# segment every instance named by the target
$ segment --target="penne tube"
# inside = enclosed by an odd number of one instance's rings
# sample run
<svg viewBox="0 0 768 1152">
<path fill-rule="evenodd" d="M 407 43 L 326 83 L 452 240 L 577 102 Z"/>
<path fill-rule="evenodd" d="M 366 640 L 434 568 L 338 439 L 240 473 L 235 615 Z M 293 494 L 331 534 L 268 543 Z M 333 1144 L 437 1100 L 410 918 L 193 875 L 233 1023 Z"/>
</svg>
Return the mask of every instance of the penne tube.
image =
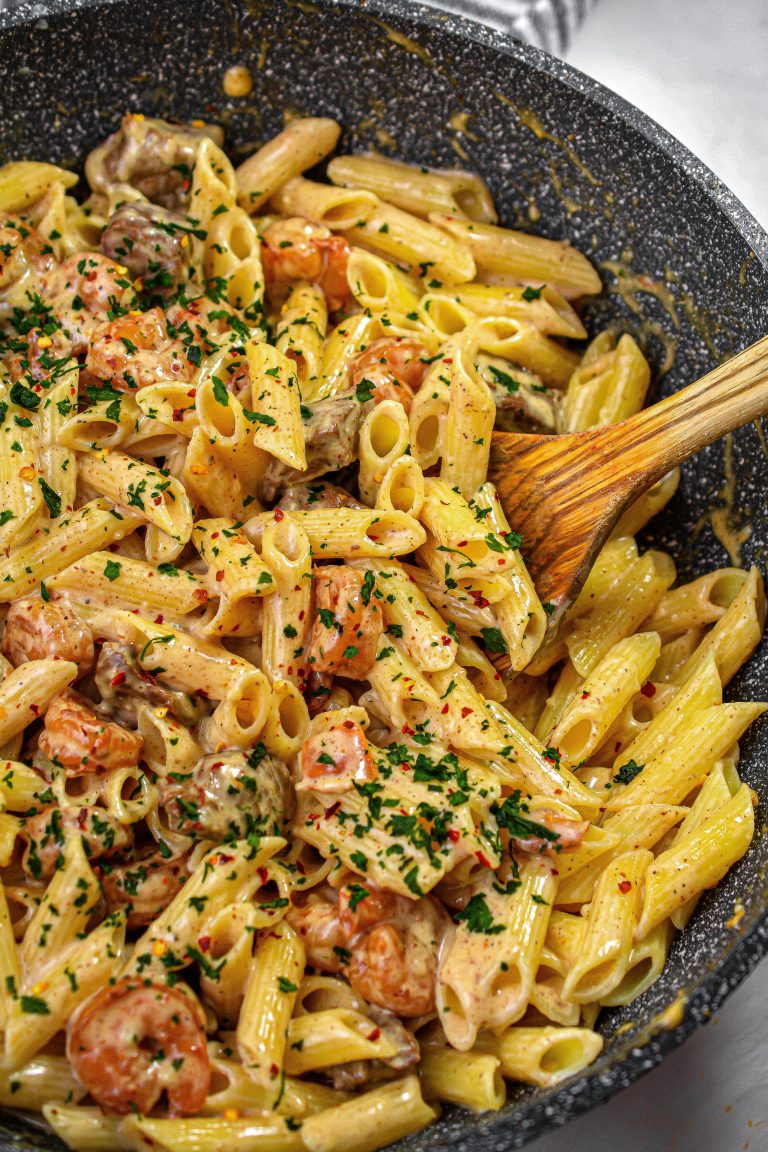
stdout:
<svg viewBox="0 0 768 1152">
<path fill-rule="evenodd" d="M 0 167 L 0 209 L 4 213 L 16 213 L 25 211 L 39 201 L 52 185 L 58 183 L 69 189 L 78 183 L 77 174 L 56 165 L 34 161 L 25 160 L 8 163 Z"/>
<path fill-rule="evenodd" d="M 40 581 L 56 575 L 71 564 L 96 550 L 123 538 L 142 523 L 142 518 L 126 509 L 114 508 L 107 500 L 99 499 L 87 503 L 71 514 L 64 514 L 54 521 L 50 530 L 34 536 L 26 543 L 14 549 L 11 555 L 0 558 L 0 602 L 8 602 L 38 589 Z"/>
<path fill-rule="evenodd" d="M 566 432 L 578 432 L 619 422 L 641 410 L 650 384 L 650 367 L 633 338 L 626 334 L 621 336 L 615 349 L 587 365 L 582 364 L 573 373 L 568 383 L 562 410 L 562 425 Z"/>
<path fill-rule="evenodd" d="M 213 516 L 222 516 L 241 521 L 260 507 L 240 476 L 212 446 L 211 437 L 202 427 L 197 427 L 192 434 L 184 460 L 181 476 L 182 481 L 193 501 L 202 506 Z M 214 446 L 219 436 L 215 434 L 213 438 Z M 238 443 L 242 446 L 248 437 Z"/>
<path fill-rule="evenodd" d="M 174 478 L 125 454 L 116 452 L 84 453 L 78 462 L 81 478 L 103 496 L 128 508 L 137 508 L 142 521 L 148 521 L 183 544 L 190 539 L 192 528 L 192 513 L 188 496 L 182 484 Z"/>
<path fill-rule="evenodd" d="M 458 487 L 463 497 L 469 501 L 484 482 L 486 477 L 496 410 L 490 391 L 474 369 L 462 349 L 455 358 L 450 373 L 451 383 L 442 449 L 441 480 L 451 488 Z"/>
<path fill-rule="evenodd" d="M 572 764 L 584 761 L 601 745 L 609 729 L 624 707 L 646 681 L 659 655 L 660 641 L 656 632 L 643 632 L 619 641 L 609 651 L 577 688 L 575 694 L 548 736 L 549 740 Z"/>
<path fill-rule="evenodd" d="M 480 318 L 493 317 L 511 318 L 526 324 L 533 324 L 543 335 L 579 339 L 583 339 L 587 333 L 576 312 L 559 291 L 553 285 L 543 285 L 541 289 L 533 290 L 529 287 L 499 286 L 472 283 L 453 286 L 445 285 L 441 292 Z"/>
<path fill-rule="evenodd" d="M 337 122 L 328 118 L 304 117 L 291 120 L 285 129 L 240 165 L 236 171 L 238 203 L 250 214 L 257 212 L 283 184 L 320 162 L 335 148 L 341 129 Z"/>
<path fill-rule="evenodd" d="M 292 1015 L 299 983 L 304 972 L 305 952 L 301 939 L 286 923 L 274 927 L 258 942 L 245 989 L 243 1005 L 237 1029 L 237 1047 L 243 1066 L 250 1077 L 277 1097 L 280 1091 L 280 1074 L 283 1070 Z"/>
<path fill-rule="evenodd" d="M 420 291 L 417 281 L 383 258 L 360 248 L 352 247 L 347 262 L 347 282 L 351 294 L 362 308 L 377 312 L 413 313 L 417 308 Z"/>
<path fill-rule="evenodd" d="M 707 814 L 695 830 L 682 835 L 672 846 L 659 854 L 648 869 L 642 913 L 636 928 L 636 939 L 640 941 L 659 924 L 705 890 L 714 887 L 746 852 L 754 835 L 754 806 L 751 790 L 745 783 L 722 807 Z"/>
<path fill-rule="evenodd" d="M 489 317 L 478 321 L 475 328 L 480 349 L 489 354 L 517 364 L 542 378 L 545 384 L 557 389 L 565 389 L 578 364 L 578 356 L 544 335 L 534 326 L 511 318 Z"/>
<path fill-rule="evenodd" d="M 421 468 L 411 456 L 403 456 L 391 462 L 385 471 L 376 495 L 376 507 L 389 511 L 401 511 L 417 519 L 419 518 L 424 496 L 424 476 Z"/>
<path fill-rule="evenodd" d="M 708 626 L 720 619 L 741 590 L 748 578 L 748 572 L 735 568 L 726 568 L 715 570 L 689 583 L 667 591 L 643 626 L 657 632 L 664 643 L 683 633 Z"/>
<path fill-rule="evenodd" d="M 328 322 L 327 308 L 324 295 L 319 286 L 308 282 L 300 282 L 294 286 L 281 310 L 275 331 L 275 349 L 284 356 L 292 360 L 301 390 L 309 393 L 321 373 L 324 343 Z M 265 350 L 270 346 L 262 345 Z"/>
<path fill-rule="evenodd" d="M 371 1019 L 355 1011 L 347 1009 L 331 1009 L 324 1011 L 307 1013 L 293 1018 L 288 1024 L 284 1058 L 286 1071 L 293 1076 L 357 1059 L 386 1059 L 395 1055 L 397 1050 L 393 1041 L 381 1030 L 379 1037 L 369 1038 L 376 1030 Z"/>
<path fill-rule="evenodd" d="M 289 680 L 276 679 L 273 683 L 269 711 L 261 735 L 264 743 L 268 750 L 284 762 L 288 762 L 299 753 L 303 742 L 308 738 L 310 721 L 307 706 L 297 687 Z"/>
<path fill-rule="evenodd" d="M 307 1118 L 302 1124 L 301 1139 L 308 1152 L 374 1152 L 424 1128 L 436 1118 L 438 1112 L 423 1101 L 418 1078 L 414 1076 L 406 1076 L 375 1088 L 356 1098 L 335 1108 Z"/>
<path fill-rule="evenodd" d="M 96 551 L 80 559 L 49 579 L 48 587 L 87 603 L 96 602 L 105 606 L 124 607 L 129 605 L 162 611 L 171 616 L 185 616 L 203 607 L 209 598 L 209 593 L 203 580 L 187 569 L 181 569 L 167 562 L 158 566 L 148 564 L 144 561 L 106 551 Z"/>
<path fill-rule="evenodd" d="M 710 653 L 714 654 L 717 667 L 723 686 L 727 685 L 758 644 L 765 624 L 766 606 L 763 579 L 758 569 L 753 566 L 750 570 L 746 581 L 727 609 L 675 676 L 675 684 L 684 684 Z"/>
<path fill-rule="evenodd" d="M 379 201 L 374 192 L 364 189 L 347 189 L 319 183 L 297 176 L 286 181 L 271 198 L 269 208 L 283 216 L 306 218 L 333 230 L 344 230 L 365 223 L 375 211 Z"/>
<path fill-rule="evenodd" d="M 449 280 L 456 283 L 462 283 L 474 279 L 476 271 L 475 262 L 464 237 L 457 238 L 428 222 L 385 202 L 380 202 L 365 222 L 346 231 L 346 238 L 352 243 L 393 261 L 407 271 L 424 277 L 428 275 L 441 281 Z"/>
<path fill-rule="evenodd" d="M 328 164 L 327 174 L 333 184 L 344 187 L 368 189 L 387 202 L 415 215 L 427 218 L 430 212 L 464 213 L 473 219 L 495 222 L 496 214 L 485 182 L 475 174 L 458 171 L 427 169 L 368 152 L 355 155 L 337 156 Z"/>
<path fill-rule="evenodd" d="M 664 508 L 673 497 L 679 485 L 680 477 L 680 468 L 675 468 L 655 484 L 623 512 L 611 534 L 611 538 L 634 536 L 639 533 L 649 520 Z"/>
<path fill-rule="evenodd" d="M 541 956 L 557 882 L 542 861 L 531 859 L 520 867 L 519 884 L 508 893 L 499 885 L 486 880 L 477 886 L 465 908 L 466 920 L 458 928 L 440 961 L 436 994 L 439 1017 L 449 1043 L 461 1052 L 468 1052 L 474 1045 L 481 1028 L 501 1029 L 519 1020 L 525 1012 Z M 484 927 L 476 927 L 473 912 L 483 921 Z"/>
<path fill-rule="evenodd" d="M 403 456 L 409 442 L 409 426 L 408 417 L 402 404 L 395 400 L 385 399 L 368 413 L 363 420 L 359 436 L 359 491 L 361 500 L 370 506 L 377 505 L 378 492 L 388 468 Z"/>
<path fill-rule="evenodd" d="M 61 1141 L 76 1152 L 135 1152 L 135 1140 L 123 1129 L 123 1117 L 115 1115 L 105 1115 L 100 1108 L 47 1102 L 42 1109 L 43 1115 Z"/>
<path fill-rule="evenodd" d="M 299 1132 L 291 1129 L 283 1117 L 266 1115 L 240 1118 L 218 1117 L 198 1117 L 174 1119 L 155 1118 L 131 1115 L 122 1121 L 122 1130 L 129 1138 L 132 1152 L 198 1152 L 202 1149 L 217 1149 L 226 1146 L 246 1152 L 303 1152 L 304 1147 Z"/>
<path fill-rule="evenodd" d="M 44 713 L 53 699 L 79 676 L 77 665 L 67 660 L 41 659 L 27 661 L 11 671 L 0 684 L 0 745 L 4 745 Z"/>
<path fill-rule="evenodd" d="M 280 351 L 260 341 L 251 340 L 245 345 L 251 384 L 251 402 L 255 419 L 252 440 L 256 449 L 277 458 L 290 467 L 302 471 L 307 468 L 301 410 L 301 394 L 294 362 Z"/>
<path fill-rule="evenodd" d="M 284 513 L 284 517 L 303 529 L 309 541 L 313 557 L 320 559 L 390 558 L 412 552 L 424 542 L 425 533 L 419 522 L 406 513 L 376 509 L 367 510 L 345 509 L 343 518 L 339 518 L 337 511 L 324 509 Z M 252 518 L 244 526 L 245 535 L 256 536 L 273 518 L 272 513 L 265 513 Z"/>
<path fill-rule="evenodd" d="M 136 429 L 141 417 L 141 411 L 135 398 L 125 394 L 120 397 L 119 402 L 106 400 L 92 403 L 81 412 L 74 410 L 63 419 L 57 433 L 57 439 L 60 446 L 81 452 L 93 452 L 108 451 L 125 443 Z"/>
<path fill-rule="evenodd" d="M 265 599 L 262 626 L 262 668 L 271 681 L 286 680 L 297 686 L 304 687 L 307 665 L 305 656 L 310 624 L 310 608 L 312 589 L 310 541 L 302 525 L 291 517 L 285 515 L 281 521 L 273 517 L 264 526 L 262 545 L 262 557 L 272 574 L 274 592 Z"/>
<path fill-rule="evenodd" d="M 633 946 L 625 975 L 612 992 L 601 1000 L 601 1005 L 608 1007 L 621 1006 L 632 1003 L 658 979 L 663 970 L 674 933 L 674 929 L 670 921 L 664 921 Z"/>
<path fill-rule="evenodd" d="M 423 1095 L 427 1101 L 435 1099 L 456 1104 L 476 1113 L 495 1111 L 502 1107 L 507 1097 L 498 1058 L 490 1054 L 471 1052 L 457 1052 L 448 1047 L 423 1050 L 419 1071 Z"/>
<path fill-rule="evenodd" d="M 560 907 L 569 907 L 587 903 L 592 898 L 597 881 L 609 862 L 625 852 L 654 848 L 686 815 L 689 810 L 682 806 L 670 804 L 641 803 L 610 814 L 601 829 L 589 829 L 581 847 L 568 855 L 573 857 L 573 866 L 567 874 L 562 874 L 562 867 L 558 858 L 558 870 L 562 876 L 558 889 L 556 901 Z M 601 835 L 599 854 L 591 856 L 583 851 L 589 840 L 594 840 L 598 831 Z"/>
<path fill-rule="evenodd" d="M 643 620 L 654 608 L 674 580 L 675 570 L 672 560 L 664 553 L 649 551 L 630 566 L 626 573 L 626 581 L 634 590 L 631 598 L 626 595 L 624 583 L 614 585 L 587 613 L 576 620 L 573 630 L 566 640 L 567 651 L 574 666 L 579 674 L 586 677 L 616 642 L 637 630 Z"/>
<path fill-rule="evenodd" d="M 693 713 L 722 703 L 722 687 L 712 654 L 702 663 L 683 687 L 676 691 L 671 700 L 629 744 L 624 747 L 614 761 L 613 766 L 614 771 L 631 760 L 643 764 L 667 747 L 675 745 L 678 733 Z"/>
<path fill-rule="evenodd" d="M 456 658 L 457 643 L 447 630 L 444 621 L 412 578 L 399 564 L 369 560 L 353 561 L 351 566 L 361 571 L 373 573 L 376 581 L 374 596 L 379 599 L 385 623 L 397 629 L 409 656 L 421 672 L 429 672 L 450 667 Z"/>
<path fill-rule="evenodd" d="M 551 1087 L 583 1070 L 597 1058 L 603 1047 L 603 1038 L 589 1028 L 533 1027 L 516 1026 L 508 1029 L 494 1040 L 489 1041 L 490 1048 L 500 1061 L 503 1076 L 543 1088 Z"/>
<path fill-rule="evenodd" d="M 642 904 L 643 880 L 653 860 L 652 853 L 644 849 L 624 853 L 610 861 L 599 877 L 587 917 L 578 957 L 566 976 L 563 987 L 564 997 L 577 1003 L 588 1003 L 600 1000 L 611 993 L 622 981 L 629 966 L 633 940 Z"/>
<path fill-rule="evenodd" d="M 308 380 L 303 389 L 303 402 L 308 403 L 347 391 L 348 387 L 349 370 L 352 363 L 374 338 L 375 323 L 371 314 L 362 313 L 342 319 L 328 335 L 324 345 L 320 371 L 316 380 Z"/>
<path fill-rule="evenodd" d="M 240 676 L 217 706 L 212 715 L 201 723 L 199 735 L 204 747 L 211 752 L 220 752 L 228 748 L 250 749 L 258 739 L 267 721 L 271 704 L 271 689 L 268 679 L 261 670 L 254 668 Z"/>
<path fill-rule="evenodd" d="M 471 252 L 480 273 L 498 273 L 509 276 L 518 282 L 554 285 L 567 300 L 601 292 L 600 276 L 586 257 L 565 242 L 550 240 L 490 224 L 469 221 L 453 215 L 442 213 L 432 213 L 429 218 L 431 223 L 467 246 Z"/>
<path fill-rule="evenodd" d="M 74 453 L 59 440 L 69 406 L 76 402 L 79 372 L 73 360 L 69 369 L 62 374 L 61 378 L 52 383 L 38 413 L 38 443 L 41 474 L 47 484 L 59 497 L 63 511 L 72 511 L 74 507 L 77 481 L 77 462 Z"/>
<path fill-rule="evenodd" d="M 0 1078 L 0 1105 L 7 1108 L 41 1111 L 44 1106 L 56 1102 L 68 1103 L 80 1101 L 87 1093 L 77 1079 L 65 1057 L 51 1054 L 40 1054 L 28 1064 Z"/>
<path fill-rule="evenodd" d="M 725 755 L 750 724 L 768 708 L 764 703 L 726 703 L 705 708 L 688 715 L 676 734 L 676 743 L 671 746 L 664 745 L 660 751 L 649 758 L 641 772 L 628 783 L 618 787 L 606 806 L 609 811 L 616 811 L 640 803 L 680 804 L 700 782 L 718 759 Z"/>
</svg>

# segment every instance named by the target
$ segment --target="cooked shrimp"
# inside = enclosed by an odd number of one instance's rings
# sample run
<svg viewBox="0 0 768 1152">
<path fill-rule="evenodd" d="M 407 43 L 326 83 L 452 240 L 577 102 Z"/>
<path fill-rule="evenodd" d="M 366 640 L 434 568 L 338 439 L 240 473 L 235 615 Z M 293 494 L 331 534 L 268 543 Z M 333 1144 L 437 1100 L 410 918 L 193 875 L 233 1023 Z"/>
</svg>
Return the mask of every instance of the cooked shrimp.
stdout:
<svg viewBox="0 0 768 1152">
<path fill-rule="evenodd" d="M 72 353 L 72 343 L 59 328 L 48 336 L 39 326 L 30 330 L 26 336 L 13 341 L 11 349 L 7 352 L 4 358 L 11 380 L 15 382 L 23 378 L 27 384 L 37 383 L 49 377 L 53 369 L 59 367 Z M 76 393 L 74 389 L 70 401 L 74 405 L 76 401 Z M 26 343 L 26 349 L 20 346 Z"/>
<path fill-rule="evenodd" d="M 39 749 L 54 763 L 64 767 L 68 776 L 76 776 L 101 770 L 107 771 L 137 764 L 143 747 L 143 739 L 140 735 L 99 717 L 82 697 L 70 690 L 54 698 L 45 715 L 45 727 L 39 738 Z"/>
<path fill-rule="evenodd" d="M 206 1044 L 204 1011 L 192 993 L 154 983 L 126 977 L 101 990 L 84 1003 L 67 1027 L 67 1055 L 77 1075 L 97 1103 L 108 1112 L 126 1114 L 133 1111 L 147 1115 L 154 1108 L 163 1092 L 167 1094 L 169 1116 L 193 1114 L 202 1107 L 209 1092 L 211 1073 Z"/>
<path fill-rule="evenodd" d="M 125 268 L 97 252 L 74 253 L 46 274 L 43 279 L 43 295 L 73 345 L 75 355 L 84 352 L 98 322 L 107 320 L 109 310 L 119 311 L 125 303 L 130 303 L 135 296 Z"/>
<path fill-rule="evenodd" d="M 314 671 L 329 672 L 354 679 L 365 678 L 375 659 L 379 639 L 383 630 L 382 614 L 377 601 L 366 584 L 364 574 L 343 564 L 324 567 L 316 570 L 314 582 L 317 614 L 310 637 L 308 648 L 309 663 Z"/>
<path fill-rule="evenodd" d="M 317 733 L 304 742 L 301 754 L 301 779 L 296 786 L 297 790 L 308 790 L 334 792 L 350 791 L 355 782 L 361 783 L 374 780 L 378 774 L 363 730 L 351 720 L 345 720 L 340 724 L 325 731 Z"/>
<path fill-rule="evenodd" d="M 14 217 L 9 216 L 0 218 L 0 293 L 5 292 L 12 288 L 33 293 L 37 285 L 37 277 L 54 267 L 54 259 L 42 236 L 31 226 Z M 11 309 L 5 304 L 2 309 L 3 314 Z"/>
<path fill-rule="evenodd" d="M 347 937 L 341 923 L 337 904 L 313 891 L 309 896 L 307 902 L 303 905 L 290 907 L 286 914 L 287 921 L 303 940 L 306 952 L 307 963 L 320 971 L 334 973 L 342 971 L 346 957 Z"/>
<path fill-rule="evenodd" d="M 406 337 L 386 337 L 374 341 L 351 362 L 349 369 L 350 386 L 356 389 L 363 379 L 367 380 L 374 386 L 373 397 L 377 403 L 385 399 L 397 399 L 409 412 L 414 394 L 421 385 L 427 370 L 427 349 L 418 340 Z"/>
<path fill-rule="evenodd" d="M 116 389 L 130 392 L 152 384 L 171 381 L 186 383 L 191 381 L 194 370 L 180 341 L 168 336 L 164 312 L 159 306 L 142 313 L 131 313 L 98 326 L 93 333 L 86 360 L 86 368 L 93 376 L 109 381 Z"/>
<path fill-rule="evenodd" d="M 438 951 L 448 920 L 440 905 L 428 896 L 414 902 L 396 894 L 375 889 L 371 884 L 353 884 L 341 889 L 339 903 L 340 917 L 348 938 L 351 957 L 345 972 L 353 988 L 367 1000 L 404 1017 L 418 1016 L 434 1010 Z"/>
<path fill-rule="evenodd" d="M 115 820 L 106 809 L 82 805 L 63 808 L 48 806 L 25 820 L 21 835 L 25 845 L 22 864 L 25 874 L 33 880 L 49 878 L 60 865 L 67 840 L 76 835 L 83 839 L 88 857 L 92 861 L 127 848 L 131 845 L 133 837 L 132 831 Z"/>
<path fill-rule="evenodd" d="M 12 602 L 8 613 L 1 650 L 15 667 L 27 661 L 46 658 L 66 660 L 77 664 L 79 675 L 83 676 L 92 670 L 94 665 L 94 641 L 91 629 L 61 602 L 45 601 L 40 596 L 31 596 Z"/>
<path fill-rule="evenodd" d="M 174 898 L 188 877 L 186 856 L 165 859 L 154 844 L 133 852 L 129 861 L 111 861 L 102 865 L 101 872 L 102 888 L 109 910 L 126 909 L 128 927 L 142 927 L 148 925 Z"/>
<path fill-rule="evenodd" d="M 186 347 L 191 344 L 202 350 L 203 355 L 209 355 L 225 342 L 223 338 L 232 332 L 230 321 L 237 321 L 237 314 L 205 295 L 201 287 L 188 284 L 182 299 L 174 303 L 168 309 L 166 315 L 169 334 L 181 338 Z"/>
<path fill-rule="evenodd" d="M 267 287 L 299 281 L 309 281 L 318 284 L 324 293 L 329 311 L 337 311 L 350 296 L 346 275 L 346 270 L 350 249 L 345 238 L 333 235 L 327 228 L 300 217 L 293 217 L 275 222 L 264 232 L 263 263 Z"/>
<path fill-rule="evenodd" d="M 579 847 L 590 825 L 589 821 L 576 821 L 560 815 L 549 809 L 528 812 L 529 819 L 550 833 L 551 837 L 536 834 L 533 830 L 529 836 L 510 836 L 510 844 L 517 851 L 554 856 L 562 850 Z"/>
</svg>

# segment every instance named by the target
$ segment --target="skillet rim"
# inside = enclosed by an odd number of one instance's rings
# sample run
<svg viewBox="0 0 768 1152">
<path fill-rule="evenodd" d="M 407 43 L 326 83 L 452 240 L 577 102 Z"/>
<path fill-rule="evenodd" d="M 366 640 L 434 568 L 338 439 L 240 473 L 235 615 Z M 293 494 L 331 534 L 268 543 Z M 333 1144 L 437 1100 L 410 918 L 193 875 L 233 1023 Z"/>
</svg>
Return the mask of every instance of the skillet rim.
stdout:
<svg viewBox="0 0 768 1152">
<path fill-rule="evenodd" d="M 717 967 L 706 967 L 699 977 L 682 988 L 678 996 L 683 1011 L 679 1022 L 666 1024 L 655 1018 L 636 1040 L 628 1039 L 579 1075 L 551 1089 L 540 1089 L 530 1096 L 510 1100 L 503 1111 L 476 1116 L 471 1130 L 450 1128 L 425 1146 L 432 1152 L 500 1152 L 519 1147 L 603 1103 L 653 1069 L 710 1017 L 768 953 L 768 906 L 747 931 L 735 938 Z M 637 133 L 694 181 L 747 243 L 762 266 L 768 270 L 768 232 L 715 173 L 672 134 L 629 101 L 567 63 L 521 40 L 468 18 L 441 11 L 414 0 L 312 0 L 316 9 L 352 9 L 356 14 L 378 19 L 410 35 L 422 25 L 450 39 L 470 40 L 514 60 L 591 101 Z M 31 0 L 0 12 L 0 33 L 44 20 L 131 4 L 131 0 Z M 396 1146 L 417 1152 L 423 1132 Z M 14 1113 L 28 1131 L 38 1126 L 23 1113 Z M 0 1147 L 22 1149 L 17 1131 L 13 1144 Z M 15 1110 L 1 1110 L 12 1116 Z"/>
</svg>

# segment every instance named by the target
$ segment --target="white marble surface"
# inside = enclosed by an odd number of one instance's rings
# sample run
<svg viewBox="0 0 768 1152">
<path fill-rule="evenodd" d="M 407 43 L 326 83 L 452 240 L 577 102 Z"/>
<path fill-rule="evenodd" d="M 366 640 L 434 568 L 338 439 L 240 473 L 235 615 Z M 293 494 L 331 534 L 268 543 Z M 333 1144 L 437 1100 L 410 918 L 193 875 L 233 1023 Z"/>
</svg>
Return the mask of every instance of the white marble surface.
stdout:
<svg viewBox="0 0 768 1152">
<path fill-rule="evenodd" d="M 768 0 L 601 0 L 569 51 L 568 60 L 645 110 L 695 152 L 724 180 L 764 226 L 768 226 Z M 532 1152 L 768 1152 L 768 1036 L 765 1023 L 768 1000 L 768 964 L 766 960 L 707 1025 L 645 1078 L 601 1108 L 532 1143 Z"/>
</svg>

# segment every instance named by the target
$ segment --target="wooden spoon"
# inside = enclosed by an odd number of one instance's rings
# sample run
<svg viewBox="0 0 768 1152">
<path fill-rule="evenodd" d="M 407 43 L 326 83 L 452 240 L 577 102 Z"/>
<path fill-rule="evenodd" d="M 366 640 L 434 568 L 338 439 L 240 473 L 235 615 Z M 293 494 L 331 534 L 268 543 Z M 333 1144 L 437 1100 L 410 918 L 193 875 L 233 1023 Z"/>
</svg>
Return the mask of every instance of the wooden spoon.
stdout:
<svg viewBox="0 0 768 1152">
<path fill-rule="evenodd" d="M 493 435 L 489 476 L 496 486 L 511 527 L 523 535 L 522 553 L 541 600 L 554 606 L 549 622 L 555 626 L 579 592 L 592 565 L 625 508 L 674 467 L 726 433 L 768 412 L 768 337 L 764 337 L 694 383 L 620 423 L 575 434 L 542 436 L 497 432 Z"/>
</svg>

